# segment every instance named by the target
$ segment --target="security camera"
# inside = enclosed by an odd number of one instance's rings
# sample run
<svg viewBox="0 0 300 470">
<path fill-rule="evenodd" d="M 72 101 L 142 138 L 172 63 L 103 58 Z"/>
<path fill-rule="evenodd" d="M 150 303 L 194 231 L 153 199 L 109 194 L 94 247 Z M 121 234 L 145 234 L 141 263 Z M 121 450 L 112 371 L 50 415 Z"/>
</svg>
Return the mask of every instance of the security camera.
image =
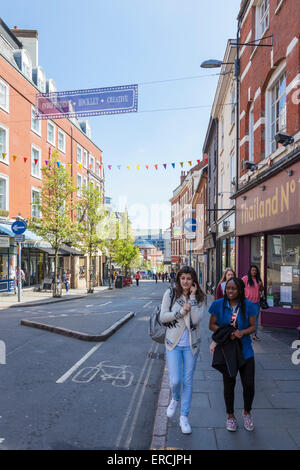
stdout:
<svg viewBox="0 0 300 470">
<path fill-rule="evenodd" d="M 286 134 L 281 133 L 277 133 L 275 136 L 276 143 L 283 144 L 281 145 L 286 146 L 294 142 L 294 137 L 290 136 Z"/>
<path fill-rule="evenodd" d="M 258 165 L 255 164 L 255 163 L 248 161 L 244 161 L 244 165 L 246 168 L 247 169 L 251 169 L 249 170 L 254 171 L 258 169 Z"/>
</svg>

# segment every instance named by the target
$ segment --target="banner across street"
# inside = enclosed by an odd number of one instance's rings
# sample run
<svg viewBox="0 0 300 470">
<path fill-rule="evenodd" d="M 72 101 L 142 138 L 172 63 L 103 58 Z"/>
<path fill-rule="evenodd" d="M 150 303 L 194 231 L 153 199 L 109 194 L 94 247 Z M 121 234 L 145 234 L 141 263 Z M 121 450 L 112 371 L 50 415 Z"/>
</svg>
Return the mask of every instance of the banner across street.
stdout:
<svg viewBox="0 0 300 470">
<path fill-rule="evenodd" d="M 138 108 L 138 85 L 128 85 L 124 86 L 82 90 L 42 93 L 38 94 L 36 98 L 36 119 L 53 119 L 90 116 L 127 113 L 132 112 L 137 112 Z"/>
</svg>

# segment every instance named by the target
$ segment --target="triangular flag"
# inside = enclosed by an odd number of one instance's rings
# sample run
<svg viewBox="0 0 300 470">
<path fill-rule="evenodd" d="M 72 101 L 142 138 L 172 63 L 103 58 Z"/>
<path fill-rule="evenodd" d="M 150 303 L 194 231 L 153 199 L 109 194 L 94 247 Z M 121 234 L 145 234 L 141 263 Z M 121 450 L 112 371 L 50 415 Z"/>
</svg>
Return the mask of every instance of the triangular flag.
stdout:
<svg viewBox="0 0 300 470">
<path fill-rule="evenodd" d="M 82 168 L 82 164 L 80 163 L 78 164 L 79 168 Z"/>
<path fill-rule="evenodd" d="M 25 164 L 26 163 L 28 158 L 27 157 L 23 157 L 24 159 Z"/>
<path fill-rule="evenodd" d="M 149 169 L 149 165 L 146 165 L 146 169 L 148 170 Z"/>
<path fill-rule="evenodd" d="M 166 170 L 167 165 L 168 164 L 163 164 L 163 165 Z"/>
<path fill-rule="evenodd" d="M 3 160 L 4 158 L 5 160 L 5 158 L 7 154 L 6 153 L 2 153 Z"/>
<path fill-rule="evenodd" d="M 175 168 L 175 163 L 172 163 L 172 167 Z"/>
<path fill-rule="evenodd" d="M 38 160 L 37 158 L 35 159 L 34 160 L 35 166 L 37 164 Z"/>
<path fill-rule="evenodd" d="M 157 171 L 158 168 L 158 165 L 157 164 L 154 165 Z"/>
<path fill-rule="evenodd" d="M 48 162 L 46 159 L 45 164 L 48 165 L 49 161 Z"/>
<path fill-rule="evenodd" d="M 68 163 L 68 167 L 71 168 L 72 164 L 70 163 Z"/>
<path fill-rule="evenodd" d="M 117 166 L 120 171 L 121 166 L 122 165 L 117 165 Z"/>
<path fill-rule="evenodd" d="M 16 155 L 13 155 L 12 159 L 13 157 L 13 161 L 15 161 L 17 157 Z"/>
<path fill-rule="evenodd" d="M 128 165 L 126 166 L 128 170 L 130 170 L 130 166 Z"/>
<path fill-rule="evenodd" d="M 183 167 L 183 162 L 180 162 L 181 167 Z"/>
<path fill-rule="evenodd" d="M 58 169 L 60 166 L 60 162 L 59 161 L 56 162 L 57 164 Z"/>
<path fill-rule="evenodd" d="M 111 170 L 112 166 L 113 165 L 108 165 L 109 170 Z"/>
<path fill-rule="evenodd" d="M 200 165 L 201 161 L 199 160 L 197 160 L 198 165 Z"/>
<path fill-rule="evenodd" d="M 189 165 L 191 166 L 192 165 L 192 161 L 188 161 Z"/>
<path fill-rule="evenodd" d="M 140 166 L 141 165 L 136 165 L 137 170 L 139 170 Z"/>
</svg>

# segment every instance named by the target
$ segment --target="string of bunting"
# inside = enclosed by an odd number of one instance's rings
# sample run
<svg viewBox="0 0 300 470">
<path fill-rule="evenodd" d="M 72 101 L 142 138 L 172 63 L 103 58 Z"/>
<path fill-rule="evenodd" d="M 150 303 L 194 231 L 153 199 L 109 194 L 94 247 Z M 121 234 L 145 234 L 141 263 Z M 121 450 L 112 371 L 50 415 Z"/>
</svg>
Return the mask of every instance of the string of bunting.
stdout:
<svg viewBox="0 0 300 470">
<path fill-rule="evenodd" d="M 147 164 L 143 165 L 139 164 L 135 165 L 136 171 L 142 169 L 140 168 L 144 168 L 150 171 L 151 167 L 156 169 L 154 170 L 158 170 L 161 165 L 166 171 L 168 166 L 174 169 L 179 165 L 182 169 L 186 162 L 191 168 L 193 161 L 189 160 L 191 161 L 187 161 L 157 164 L 151 164 L 153 165 Z M 115 165 L 109 164 L 105 165 L 102 163 L 96 163 L 100 169 L 107 167 L 110 171 L 114 167 L 121 171 L 121 167 L 131 170 L 135 166 L 133 165 L 121 165 L 119 164 Z M 208 164 L 208 159 L 205 153 L 203 160 L 197 159 L 194 163 L 200 165 L 203 161 Z M 85 166 L 81 163 L 76 162 L 75 165 L 77 165 L 80 169 Z M 35 166 L 40 161 L 37 157 L 33 159 Z M 2 153 L 3 161 L 7 157 L 7 153 Z M 18 157 L 17 155 L 12 155 L 14 163 Z M 29 157 L 23 157 L 24 164 L 26 163 Z M 44 162 L 46 166 L 49 164 L 49 160 L 45 160 Z M 58 168 L 62 162 L 56 161 Z M 93 168 L 93 164 L 89 164 L 89 169 Z M 72 164 L 68 162 L 68 167 L 71 168 Z"/>
</svg>

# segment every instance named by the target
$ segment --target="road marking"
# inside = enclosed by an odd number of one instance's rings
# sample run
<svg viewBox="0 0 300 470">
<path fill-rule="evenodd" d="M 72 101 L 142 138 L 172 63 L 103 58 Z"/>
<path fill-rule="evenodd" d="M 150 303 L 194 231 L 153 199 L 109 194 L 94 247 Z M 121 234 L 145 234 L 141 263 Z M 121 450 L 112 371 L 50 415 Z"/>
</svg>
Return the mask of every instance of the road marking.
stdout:
<svg viewBox="0 0 300 470">
<path fill-rule="evenodd" d="M 95 351 L 101 347 L 104 343 L 99 343 L 99 344 L 95 346 L 83 357 L 71 368 L 60 378 L 55 382 L 58 383 L 62 383 L 66 381 L 73 373 L 76 370 L 92 355 Z"/>
<path fill-rule="evenodd" d="M 85 306 L 88 307 L 86 308 L 91 307 L 93 306 L 93 304 L 90 304 Z"/>
<path fill-rule="evenodd" d="M 153 302 L 151 301 L 147 303 L 143 306 L 143 308 L 147 308 L 147 306 L 148 306 Z"/>
<path fill-rule="evenodd" d="M 107 305 L 112 303 L 112 301 L 108 301 L 110 302 L 107 302 L 103 304 L 98 304 L 99 307 Z"/>
<path fill-rule="evenodd" d="M 116 448 L 119 448 L 120 443 L 124 433 L 127 428 L 127 423 L 131 412 L 136 403 L 136 396 L 138 392 L 140 383 L 141 383 L 144 373 L 148 365 L 148 362 L 150 362 L 149 354 L 151 353 L 153 348 L 156 348 L 156 353 L 159 346 L 158 344 L 153 343 L 150 348 L 150 350 L 147 355 L 147 358 L 145 362 L 142 370 L 133 393 L 131 401 L 128 408 L 121 428 L 115 444 Z"/>
</svg>

